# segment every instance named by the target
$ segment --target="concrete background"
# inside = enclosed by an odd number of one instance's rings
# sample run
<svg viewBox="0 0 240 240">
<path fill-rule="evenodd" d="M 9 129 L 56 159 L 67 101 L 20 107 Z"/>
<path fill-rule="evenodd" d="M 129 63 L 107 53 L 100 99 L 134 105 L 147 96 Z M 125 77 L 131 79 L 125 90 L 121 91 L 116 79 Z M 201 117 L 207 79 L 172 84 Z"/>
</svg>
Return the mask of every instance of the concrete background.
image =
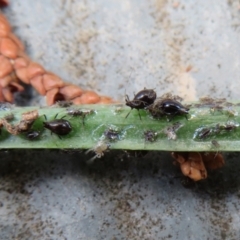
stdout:
<svg viewBox="0 0 240 240">
<path fill-rule="evenodd" d="M 231 99 L 239 99 L 238 82 L 240 78 L 240 62 L 239 45 L 240 33 L 239 0 L 204 0 L 200 1 L 192 0 L 187 1 L 147 0 L 129 0 L 117 1 L 101 0 L 95 1 L 47 0 L 35 1 L 34 4 L 29 0 L 22 1 L 14 0 L 5 11 L 17 34 L 25 44 L 27 51 L 34 60 L 40 62 L 48 69 L 60 75 L 64 80 L 78 84 L 83 87 L 93 89 L 103 94 L 111 96 L 118 100 L 123 100 L 126 91 L 130 95 L 146 87 L 155 88 L 159 95 L 169 91 L 179 95 L 187 100 L 193 100 L 204 95 L 227 97 Z"/>
<path fill-rule="evenodd" d="M 193 100 L 203 95 L 233 99 L 239 99 L 240 61 L 240 2 L 231 0 L 174 1 L 160 0 L 126 0 L 118 1 L 100 0 L 96 1 L 88 0 L 83 1 L 53 0 L 30 1 L 12 0 L 10 6 L 4 11 L 11 23 L 15 32 L 25 44 L 28 54 L 36 61 L 40 62 L 48 69 L 58 74 L 65 80 L 113 97 L 118 100 L 123 100 L 125 93 L 132 94 L 146 87 L 155 88 L 159 95 L 170 91 L 183 97 L 187 100 Z M 186 184 L 179 170 L 172 165 L 172 160 L 168 153 L 149 153 L 142 158 L 129 156 L 123 152 L 113 152 L 89 166 L 86 161 L 89 157 L 80 152 L 38 151 L 1 151 L 0 156 L 0 177 L 1 181 L 0 196 L 0 239 L 231 239 L 240 239 L 240 175 L 239 154 L 226 154 L 226 167 L 211 174 L 207 180 L 196 184 Z M 17 103 L 25 105 L 45 103 L 35 93 L 29 90 L 19 96 Z"/>
</svg>

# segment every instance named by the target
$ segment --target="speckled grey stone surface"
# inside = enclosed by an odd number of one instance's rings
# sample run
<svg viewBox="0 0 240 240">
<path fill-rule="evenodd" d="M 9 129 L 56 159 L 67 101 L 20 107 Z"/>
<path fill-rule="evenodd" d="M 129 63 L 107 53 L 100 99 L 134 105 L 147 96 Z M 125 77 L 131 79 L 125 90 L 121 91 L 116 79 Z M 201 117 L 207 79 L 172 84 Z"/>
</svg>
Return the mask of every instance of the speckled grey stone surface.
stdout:
<svg viewBox="0 0 240 240">
<path fill-rule="evenodd" d="M 239 46 L 240 30 L 239 1 L 229 0 L 176 1 L 158 0 L 131 0 L 115 1 L 101 0 L 95 1 L 45 0 L 33 2 L 29 0 L 22 1 L 14 0 L 6 11 L 8 17 L 14 27 L 16 34 L 23 40 L 31 57 L 35 60 L 42 63 L 46 68 L 58 74 L 67 81 L 75 83 L 85 88 L 91 88 L 103 94 L 111 96 L 118 100 L 123 100 L 125 92 L 132 94 L 145 87 L 155 88 L 159 94 L 171 91 L 183 97 L 187 100 L 193 100 L 203 95 L 212 95 L 216 97 L 227 97 L 233 99 L 239 99 L 240 59 Z"/>
<path fill-rule="evenodd" d="M 156 88 L 159 95 L 170 90 L 190 101 L 202 95 L 209 95 L 239 99 L 240 63 L 240 2 L 231 0 L 174 1 L 158 0 L 128 0 L 116 1 L 102 0 L 68 1 L 52 0 L 30 1 L 12 0 L 9 8 L 4 11 L 11 23 L 15 32 L 25 44 L 29 55 L 48 69 L 59 74 L 65 80 L 113 97 L 122 101 L 126 92 L 131 95 L 144 87 Z M 101 159 L 90 165 L 85 162 L 90 157 L 81 152 L 37 151 L 1 151 L 0 156 L 0 239 L 167 239 L 240 239 L 240 175 L 239 154 L 226 154 L 226 165 L 223 169 L 209 173 L 208 180 L 193 184 L 183 184 L 180 170 L 173 166 L 171 157 L 166 153 L 150 153 L 142 158 L 129 157 L 121 152 L 111 152 Z M 38 96 L 21 95 L 26 98 L 25 104 L 39 102 Z"/>
<path fill-rule="evenodd" d="M 208 180 L 183 187 L 182 182 L 183 178 L 178 168 L 174 167 L 169 154 L 150 153 L 141 158 L 128 157 L 122 152 L 113 152 L 89 165 L 86 160 L 90 158 L 82 153 L 51 151 L 16 151 L 6 152 L 2 151 L 0 155 L 0 177 L 1 183 L 0 194 L 1 198 L 0 207 L 0 228 L 1 234 L 0 239 L 158 239 L 239 239 L 240 234 L 239 230 L 240 222 L 239 206 L 240 196 L 240 175 L 239 154 L 228 155 L 226 165 L 223 169 L 210 173 Z"/>
</svg>

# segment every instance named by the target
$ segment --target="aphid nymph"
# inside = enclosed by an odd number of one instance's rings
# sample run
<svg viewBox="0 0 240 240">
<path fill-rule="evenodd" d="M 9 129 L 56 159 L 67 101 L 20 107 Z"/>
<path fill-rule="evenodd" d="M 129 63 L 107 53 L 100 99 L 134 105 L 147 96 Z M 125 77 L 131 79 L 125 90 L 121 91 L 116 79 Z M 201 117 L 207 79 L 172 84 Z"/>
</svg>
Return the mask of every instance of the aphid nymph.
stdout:
<svg viewBox="0 0 240 240">
<path fill-rule="evenodd" d="M 108 140 L 113 141 L 119 140 L 119 131 L 117 130 L 115 130 L 111 128 L 107 129 L 104 133 L 104 135 Z"/>
<path fill-rule="evenodd" d="M 90 114 L 94 112 L 94 110 L 90 109 L 92 110 L 83 111 L 79 109 L 67 109 L 67 114 L 70 116 L 75 117 L 79 116 L 82 117 L 82 122 L 84 126 L 84 120 L 86 116 L 86 115 Z"/>
<path fill-rule="evenodd" d="M 148 130 L 144 132 L 144 135 L 145 141 L 152 142 L 154 142 L 155 141 L 158 134 L 158 133 L 152 130 Z"/>
<path fill-rule="evenodd" d="M 40 135 L 40 132 L 35 130 L 31 130 L 26 133 L 26 138 L 29 140 L 33 140 L 37 139 Z"/>
<path fill-rule="evenodd" d="M 199 135 L 198 135 L 200 139 L 202 139 L 207 138 L 210 134 L 211 136 L 212 130 L 211 128 L 203 128 L 199 133 Z"/>
<path fill-rule="evenodd" d="M 94 152 L 95 154 L 95 156 L 88 160 L 88 163 L 92 163 L 96 158 L 100 158 L 104 156 L 104 153 L 108 151 L 110 147 L 110 144 L 105 142 L 106 141 L 99 141 L 95 147 L 86 151 L 86 155 L 87 154 L 90 152 Z"/>
<path fill-rule="evenodd" d="M 169 140 L 176 140 L 177 138 L 177 134 L 176 134 L 179 129 L 185 125 L 179 122 L 177 122 L 172 125 L 167 127 L 162 130 L 164 134 L 166 134 Z"/>
<path fill-rule="evenodd" d="M 220 145 L 217 140 L 212 140 L 211 143 L 215 148 L 219 148 L 220 146 Z"/>
</svg>

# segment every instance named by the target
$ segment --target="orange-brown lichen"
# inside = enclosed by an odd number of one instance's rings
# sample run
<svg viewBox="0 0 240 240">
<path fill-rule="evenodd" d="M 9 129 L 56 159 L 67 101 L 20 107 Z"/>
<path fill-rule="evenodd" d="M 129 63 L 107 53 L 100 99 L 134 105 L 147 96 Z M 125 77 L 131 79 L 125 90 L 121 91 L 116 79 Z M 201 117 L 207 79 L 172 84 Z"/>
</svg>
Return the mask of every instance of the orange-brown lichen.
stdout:
<svg viewBox="0 0 240 240">
<path fill-rule="evenodd" d="M 100 96 L 95 92 L 91 91 L 86 91 L 75 85 L 66 83 L 56 75 L 44 69 L 44 67 L 37 63 L 31 61 L 28 56 L 24 53 L 24 49 L 23 45 L 17 37 L 11 32 L 11 28 L 7 20 L 4 15 L 0 13 L 0 101 L 13 102 L 13 93 L 21 91 L 25 89 L 21 86 L 21 82 L 32 85 L 37 90 L 39 94 L 46 96 L 47 105 L 51 105 L 60 100 L 67 100 L 72 102 L 75 104 L 102 104 L 113 103 L 112 99 L 108 97 Z M 9 3 L 5 0 L 0 0 L 0 5 Z"/>
<path fill-rule="evenodd" d="M 186 152 L 173 152 L 172 154 L 173 158 L 177 161 L 175 162 L 180 165 L 181 170 L 184 175 L 194 180 L 194 181 L 198 181 L 207 178 L 207 170 L 205 169 L 214 169 L 221 168 L 224 164 L 225 163 L 222 154 L 218 153 L 212 153 Z"/>
</svg>

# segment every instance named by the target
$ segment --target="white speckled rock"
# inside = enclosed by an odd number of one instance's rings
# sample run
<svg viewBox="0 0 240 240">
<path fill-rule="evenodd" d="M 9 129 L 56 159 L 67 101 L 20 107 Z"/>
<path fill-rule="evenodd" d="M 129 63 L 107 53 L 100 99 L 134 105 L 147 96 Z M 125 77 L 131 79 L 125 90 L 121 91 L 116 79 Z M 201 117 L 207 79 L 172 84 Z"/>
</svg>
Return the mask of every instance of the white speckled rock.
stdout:
<svg viewBox="0 0 240 240">
<path fill-rule="evenodd" d="M 67 81 L 80 85 L 85 88 L 93 89 L 105 95 L 109 95 L 119 100 L 123 100 L 125 92 L 132 94 L 146 87 L 156 89 L 159 95 L 168 91 L 172 91 L 188 100 L 193 100 L 203 95 L 212 95 L 216 97 L 227 97 L 233 99 L 239 98 L 238 89 L 240 78 L 240 48 L 239 43 L 240 33 L 239 5 L 238 1 L 230 1 L 206 0 L 198 2 L 192 1 L 188 3 L 184 1 L 175 2 L 163 0 L 107 1 L 103 0 L 95 1 L 61 1 L 57 0 L 47 1 L 38 1 L 34 4 L 29 0 L 24 1 L 14 0 L 5 11 L 17 34 L 24 42 L 31 57 L 42 64 L 48 69 L 58 74 Z"/>
</svg>

